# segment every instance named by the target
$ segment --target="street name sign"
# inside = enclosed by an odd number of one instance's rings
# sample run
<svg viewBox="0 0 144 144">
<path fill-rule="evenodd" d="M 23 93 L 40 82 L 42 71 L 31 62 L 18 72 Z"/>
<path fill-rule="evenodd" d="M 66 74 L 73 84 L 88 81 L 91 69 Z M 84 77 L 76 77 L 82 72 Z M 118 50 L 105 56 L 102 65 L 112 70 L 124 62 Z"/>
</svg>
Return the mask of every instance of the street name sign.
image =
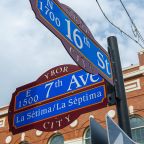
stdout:
<svg viewBox="0 0 144 144">
<path fill-rule="evenodd" d="M 94 74 L 98 73 L 111 84 L 113 85 L 113 80 L 111 66 L 110 60 L 108 54 L 104 48 L 94 39 L 89 29 L 88 28 L 77 14 L 69 7 L 63 4 L 62 4 L 57 0 L 30 0 L 31 5 L 37 19 L 53 33 L 60 39 L 67 51 L 72 57 L 76 63 L 88 72 Z"/>
<path fill-rule="evenodd" d="M 135 144 L 137 143 L 133 141 L 120 127 L 107 115 L 106 118 L 107 126 L 107 130 L 108 140 L 109 144 Z"/>
<path fill-rule="evenodd" d="M 56 67 L 49 70 L 41 76 L 35 81 L 33 82 L 17 88 L 15 92 L 13 93 L 9 108 L 8 114 L 8 118 L 10 130 L 14 134 L 18 133 L 35 128 L 42 131 L 52 131 L 64 128 L 71 123 L 76 119 L 82 114 L 88 112 L 105 107 L 107 106 L 107 102 L 105 80 L 98 74 L 91 74 L 86 72 L 78 66 L 72 65 L 63 65 Z"/>
</svg>

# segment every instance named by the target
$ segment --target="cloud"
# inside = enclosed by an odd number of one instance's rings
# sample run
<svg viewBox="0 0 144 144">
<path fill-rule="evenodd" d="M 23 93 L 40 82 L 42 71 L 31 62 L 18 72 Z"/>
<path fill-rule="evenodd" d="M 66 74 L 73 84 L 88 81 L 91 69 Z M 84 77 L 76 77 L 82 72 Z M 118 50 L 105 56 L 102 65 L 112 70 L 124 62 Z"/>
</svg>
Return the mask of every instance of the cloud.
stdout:
<svg viewBox="0 0 144 144">
<path fill-rule="evenodd" d="M 36 19 L 28 0 L 24 0 L 20 1 L 16 0 L 0 0 L 0 14 L 1 20 L 0 27 L 0 55 L 1 59 L 0 64 L 1 69 L 0 82 L 1 90 L 0 88 L 0 93 L 3 98 L 0 102 L 1 106 L 8 104 L 14 91 L 18 87 L 36 80 L 43 73 L 53 67 L 63 64 L 74 64 L 74 62 L 58 39 Z M 108 22 L 102 14 L 95 0 L 83 1 L 85 0 L 59 0 L 63 3 L 69 6 L 77 12 L 84 21 L 91 31 L 97 41 L 107 50 L 107 38 L 111 35 L 116 35 L 118 39 L 121 58 L 123 67 L 128 66 L 133 63 L 137 63 L 137 53 L 140 49 L 140 47 L 117 30 Z M 131 25 L 129 20 L 122 7 L 118 1 L 100 0 L 99 1 L 102 7 L 109 19 L 129 34 L 133 36 L 131 29 Z M 133 1 L 128 0 L 124 1 L 127 8 L 134 21 L 142 34 L 144 27 L 142 21 L 144 18 L 144 11 L 143 7 L 144 5 L 142 1 L 133 0 Z"/>
<path fill-rule="evenodd" d="M 12 94 L 15 90 L 18 87 L 36 80 L 40 75 L 49 69 L 58 65 L 70 63 L 74 63 L 64 48 L 59 40 L 47 29 L 36 19 L 28 1 L 23 1 L 11 0 L 5 1 L 1 0 L 0 3 L 0 17 L 2 17 L 0 33 L 0 45 L 1 43 L 0 51 L 0 55 L 1 59 L 0 63 L 1 71 L 1 78 L 0 84 L 1 86 L 0 93 L 2 97 L 6 97 L 7 98 L 0 102 L 0 105 L 8 104 L 11 98 Z"/>
</svg>

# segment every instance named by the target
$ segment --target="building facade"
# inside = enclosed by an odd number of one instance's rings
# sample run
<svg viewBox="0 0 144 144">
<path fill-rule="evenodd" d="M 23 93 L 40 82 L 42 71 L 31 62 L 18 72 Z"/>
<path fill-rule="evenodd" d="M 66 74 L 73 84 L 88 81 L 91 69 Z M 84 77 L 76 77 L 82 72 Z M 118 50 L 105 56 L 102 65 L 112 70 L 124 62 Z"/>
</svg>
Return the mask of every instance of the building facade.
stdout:
<svg viewBox="0 0 144 144">
<path fill-rule="evenodd" d="M 117 121 L 116 107 L 115 106 L 108 106 L 105 108 L 101 109 L 81 115 L 80 117 L 68 126 L 60 130 L 52 132 L 44 132 L 37 130 L 33 129 L 19 134 L 13 135 L 10 131 L 9 133 L 8 116 L 7 118 L 8 110 L 8 106 L 0 108 L 0 144 L 25 144 L 29 143 L 34 144 L 90 144 L 90 138 L 89 119 L 90 117 L 94 117 L 96 121 L 100 123 L 103 127 L 106 127 L 105 119 L 105 115 L 107 114 L 111 117 L 116 121 Z M 132 136 L 134 140 L 142 144 L 144 144 L 144 51 L 138 52 L 139 64 L 135 65 L 131 65 L 130 67 L 123 69 L 123 76 L 124 80 L 128 106 L 129 111 L 129 115 L 132 133 Z"/>
</svg>

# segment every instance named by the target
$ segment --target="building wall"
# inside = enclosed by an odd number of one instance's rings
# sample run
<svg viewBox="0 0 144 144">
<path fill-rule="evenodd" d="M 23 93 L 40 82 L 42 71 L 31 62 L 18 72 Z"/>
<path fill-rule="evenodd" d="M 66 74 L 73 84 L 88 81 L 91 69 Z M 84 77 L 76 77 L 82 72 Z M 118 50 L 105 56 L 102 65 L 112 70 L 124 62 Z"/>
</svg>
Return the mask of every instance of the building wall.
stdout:
<svg viewBox="0 0 144 144">
<path fill-rule="evenodd" d="M 82 115 L 70 125 L 61 130 L 53 132 L 42 132 L 34 129 L 26 132 L 14 135 L 13 136 L 11 132 L 9 132 L 8 118 L 7 119 L 8 106 L 1 108 L 0 109 L 0 144 L 19 144 L 20 142 L 21 141 L 26 140 L 33 144 L 48 144 L 48 142 L 54 134 L 55 134 L 59 133 L 63 135 L 65 142 L 65 144 L 82 144 L 83 142 L 83 138 L 85 130 L 89 125 L 89 117 L 92 116 L 103 126 L 106 127 L 105 120 L 105 115 L 108 113 L 116 122 L 117 120 L 116 114 L 116 110 L 115 106 L 109 106 L 105 108 L 95 111 L 87 113 Z M 143 51 L 138 54 L 139 58 L 139 64 L 135 66 L 134 65 L 123 70 L 124 75 L 123 75 L 125 83 L 125 86 L 127 97 L 129 112 L 130 116 L 136 114 L 142 116 L 140 117 L 144 117 L 144 51 Z"/>
</svg>

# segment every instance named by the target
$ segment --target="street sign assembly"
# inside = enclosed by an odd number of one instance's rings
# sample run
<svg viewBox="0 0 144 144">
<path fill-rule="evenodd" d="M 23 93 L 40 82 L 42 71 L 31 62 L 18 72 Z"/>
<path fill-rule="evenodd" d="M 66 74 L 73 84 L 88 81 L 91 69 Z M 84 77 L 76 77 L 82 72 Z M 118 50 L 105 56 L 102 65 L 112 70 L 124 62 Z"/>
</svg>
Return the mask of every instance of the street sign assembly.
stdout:
<svg viewBox="0 0 144 144">
<path fill-rule="evenodd" d="M 69 54 L 70 54 L 77 64 L 90 73 L 95 74 L 98 72 L 103 78 L 113 85 L 113 80 L 111 66 L 110 60 L 108 54 L 105 50 L 99 43 L 95 41 L 91 33 L 87 27 L 81 19 L 72 9 L 65 5 L 60 3 L 58 0 L 30 0 L 31 5 L 37 19 L 59 38 L 65 47 Z"/>
<path fill-rule="evenodd" d="M 101 126 L 94 118 L 90 117 L 90 125 L 91 139 L 91 144 L 108 144 L 107 134 L 106 129 Z"/>
<path fill-rule="evenodd" d="M 120 127 L 107 115 L 106 117 L 107 127 L 107 132 L 109 144 L 135 144 L 137 143 L 133 141 Z"/>
<path fill-rule="evenodd" d="M 103 78 L 98 74 L 94 75 L 86 72 L 79 67 L 74 65 L 61 65 L 50 70 L 45 73 L 41 76 L 35 81 L 29 84 L 20 87 L 16 89 L 16 90 L 13 94 L 8 113 L 8 117 L 10 129 L 14 134 L 35 128 L 36 129 L 44 131 L 52 131 L 57 130 L 63 128 L 68 125 L 76 119 L 82 114 L 88 112 L 105 107 L 107 106 L 106 89 L 105 82 Z"/>
</svg>

